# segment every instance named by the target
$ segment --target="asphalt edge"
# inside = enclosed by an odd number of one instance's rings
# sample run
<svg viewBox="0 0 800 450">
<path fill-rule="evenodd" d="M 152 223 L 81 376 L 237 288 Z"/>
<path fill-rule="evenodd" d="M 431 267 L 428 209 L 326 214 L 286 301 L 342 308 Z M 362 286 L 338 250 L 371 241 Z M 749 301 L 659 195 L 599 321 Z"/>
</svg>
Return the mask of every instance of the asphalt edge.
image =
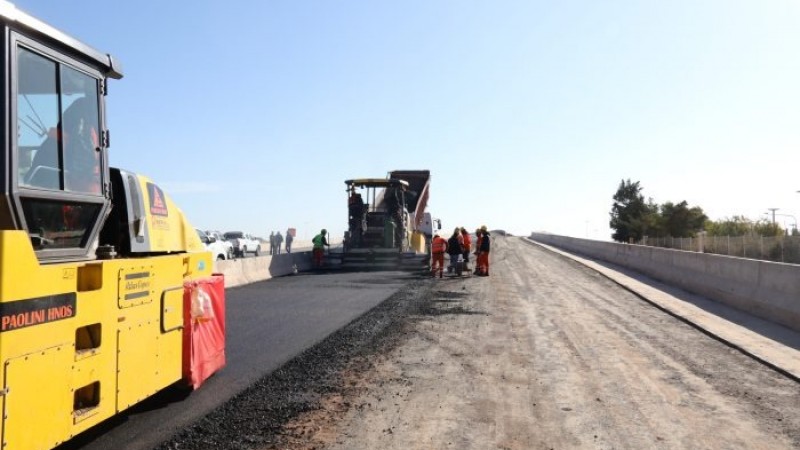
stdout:
<svg viewBox="0 0 800 450">
<path fill-rule="evenodd" d="M 364 342 L 375 343 L 379 346 L 390 345 L 383 341 L 390 334 L 406 326 L 395 318 L 413 314 L 421 301 L 419 292 L 427 292 L 432 287 L 422 275 L 396 290 L 374 306 L 355 317 L 351 321 L 289 358 L 274 370 L 263 375 L 183 428 L 177 430 L 153 448 L 156 450 L 176 450 L 194 448 L 200 443 L 205 448 L 215 448 L 226 450 L 284 448 L 287 444 L 281 440 L 290 435 L 280 431 L 289 421 L 310 410 L 319 409 L 319 388 L 332 388 L 343 391 L 347 388 L 343 385 L 337 385 L 340 373 L 353 359 L 371 351 L 366 347 L 353 345 L 353 341 L 348 340 L 346 345 L 336 345 L 337 341 L 364 328 L 371 329 Z M 236 440 L 238 433 L 231 431 L 229 423 L 217 428 L 213 427 L 214 423 L 224 423 L 219 418 L 239 406 L 252 402 L 252 392 L 267 391 L 267 398 L 292 398 L 292 390 L 298 387 L 291 384 L 292 377 L 301 373 L 309 375 L 303 367 L 320 355 L 330 358 L 338 357 L 333 365 L 314 368 L 314 375 L 303 382 L 302 392 L 311 392 L 308 402 L 305 406 L 301 400 L 286 407 L 268 405 L 263 412 L 268 418 L 260 417 L 266 424 L 261 433 L 250 433 L 250 439 Z M 327 375 L 335 379 L 333 384 L 319 382 Z M 223 444 L 219 442 L 219 436 L 227 438 Z M 268 441 L 258 442 L 258 439 L 267 437 Z M 314 406 L 304 410 L 309 404 Z"/>
</svg>

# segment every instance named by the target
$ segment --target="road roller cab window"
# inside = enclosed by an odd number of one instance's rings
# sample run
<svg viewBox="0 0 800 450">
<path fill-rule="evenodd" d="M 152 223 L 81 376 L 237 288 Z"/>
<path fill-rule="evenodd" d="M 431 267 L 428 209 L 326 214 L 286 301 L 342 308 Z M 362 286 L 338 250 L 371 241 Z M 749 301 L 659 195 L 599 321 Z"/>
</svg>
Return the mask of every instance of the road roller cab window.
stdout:
<svg viewBox="0 0 800 450">
<path fill-rule="evenodd" d="M 21 186 L 34 188 L 58 190 L 97 194 L 101 194 L 101 172 L 99 144 L 99 114 L 97 88 L 98 80 L 69 67 L 60 65 L 21 47 L 18 51 L 19 87 L 17 100 L 18 112 L 17 119 L 20 159 L 18 173 Z"/>
<path fill-rule="evenodd" d="M 26 45 L 20 40 L 16 44 L 14 69 L 15 101 L 11 101 L 16 129 L 16 182 L 22 222 L 29 234 L 40 259 L 57 258 L 73 255 L 87 255 L 97 233 L 96 224 L 108 205 L 103 190 L 105 175 L 101 137 L 100 91 L 102 76 L 88 68 L 57 53 Z"/>
</svg>

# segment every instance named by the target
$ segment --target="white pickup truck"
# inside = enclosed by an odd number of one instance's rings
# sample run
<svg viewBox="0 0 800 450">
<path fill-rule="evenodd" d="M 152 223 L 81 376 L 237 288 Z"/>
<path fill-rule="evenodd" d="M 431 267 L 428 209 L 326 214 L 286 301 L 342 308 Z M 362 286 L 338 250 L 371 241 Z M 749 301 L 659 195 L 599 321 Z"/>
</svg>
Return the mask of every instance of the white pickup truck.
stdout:
<svg viewBox="0 0 800 450">
<path fill-rule="evenodd" d="M 230 231 L 223 234 L 226 241 L 231 242 L 233 245 L 234 256 L 246 257 L 247 253 L 252 253 L 256 256 L 259 256 L 260 252 L 260 242 L 249 234 L 244 233 L 240 231 Z"/>
<path fill-rule="evenodd" d="M 233 244 L 225 239 L 223 233 L 219 231 L 213 230 L 205 230 L 206 234 L 220 242 L 225 246 L 226 259 L 233 259 L 234 255 Z"/>
<path fill-rule="evenodd" d="M 213 259 L 218 260 L 227 260 L 232 258 L 233 254 L 231 245 L 227 242 L 211 234 L 199 229 L 196 229 L 197 234 L 207 251 L 211 251 Z"/>
</svg>

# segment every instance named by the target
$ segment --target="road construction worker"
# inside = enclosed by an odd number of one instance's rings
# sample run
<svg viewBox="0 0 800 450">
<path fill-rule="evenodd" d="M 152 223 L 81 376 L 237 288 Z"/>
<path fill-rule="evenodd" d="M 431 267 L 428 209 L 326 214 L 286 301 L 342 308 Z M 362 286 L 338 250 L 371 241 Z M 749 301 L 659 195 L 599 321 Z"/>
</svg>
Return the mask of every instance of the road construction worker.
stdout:
<svg viewBox="0 0 800 450">
<path fill-rule="evenodd" d="M 478 249 L 479 253 L 476 261 L 477 267 L 478 275 L 487 276 L 489 275 L 489 264 L 490 242 L 490 235 L 485 225 L 480 228 L 481 233 L 480 244 Z"/>
<path fill-rule="evenodd" d="M 57 128 L 50 129 L 45 140 L 33 157 L 31 169 L 41 166 L 53 169 L 64 168 L 64 190 L 76 192 L 95 194 L 101 193 L 101 173 L 98 127 L 99 122 L 97 98 L 87 95 L 74 100 L 64 111 L 62 120 Z M 39 171 L 32 170 L 27 176 L 32 178 L 24 181 L 25 184 L 54 189 L 59 189 L 57 178 L 41 175 L 36 175 Z M 59 146 L 63 147 L 63 156 L 59 157 Z M 52 174 L 57 172 L 47 171 Z"/>
<path fill-rule="evenodd" d="M 291 253 L 292 243 L 294 239 L 293 229 L 292 228 L 288 228 L 286 232 L 285 248 L 287 253 Z"/>
<path fill-rule="evenodd" d="M 321 268 L 323 264 L 324 248 L 325 246 L 329 246 L 326 236 L 327 233 L 326 229 L 322 229 L 321 232 L 312 239 L 312 243 L 313 247 L 312 251 L 313 261 L 313 268 Z"/>
<path fill-rule="evenodd" d="M 461 230 L 463 250 L 464 268 L 465 271 L 469 270 L 468 268 L 469 256 L 471 249 L 471 239 L 470 235 L 464 227 L 462 227 Z"/>
<path fill-rule="evenodd" d="M 433 238 L 431 244 L 431 275 L 435 277 L 438 269 L 439 277 L 443 278 L 444 255 L 447 250 L 448 245 L 446 240 L 436 233 Z"/>
<path fill-rule="evenodd" d="M 365 204 L 360 193 L 355 192 L 355 188 L 352 188 L 348 199 L 349 221 L 349 227 L 351 242 L 351 247 L 361 247 L 363 234 L 366 227 L 365 220 L 366 222 Z"/>
<path fill-rule="evenodd" d="M 284 239 L 279 230 L 275 235 L 274 240 L 275 238 L 275 253 L 273 254 L 281 254 L 281 247 Z"/>
<path fill-rule="evenodd" d="M 456 227 L 447 242 L 447 251 L 449 255 L 450 262 L 449 265 L 448 272 L 454 270 L 459 256 L 463 254 L 463 238 L 460 232 L 460 228 Z"/>
<path fill-rule="evenodd" d="M 478 262 L 477 259 L 480 252 L 480 249 L 482 241 L 482 234 L 481 229 L 480 227 L 475 229 L 476 242 L 474 254 L 476 255 L 476 264 L 475 269 L 473 273 L 475 275 L 479 274 L 478 266 Z"/>
</svg>

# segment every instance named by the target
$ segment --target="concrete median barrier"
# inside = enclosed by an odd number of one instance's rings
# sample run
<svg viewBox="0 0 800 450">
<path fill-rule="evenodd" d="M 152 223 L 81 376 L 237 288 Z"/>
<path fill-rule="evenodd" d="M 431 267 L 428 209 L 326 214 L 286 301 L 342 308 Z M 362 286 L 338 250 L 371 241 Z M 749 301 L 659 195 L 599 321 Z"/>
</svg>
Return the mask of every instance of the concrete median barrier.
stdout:
<svg viewBox="0 0 800 450">
<path fill-rule="evenodd" d="M 225 274 L 225 287 L 232 287 L 255 282 L 267 280 L 274 277 L 284 276 L 294 273 L 295 268 L 299 271 L 306 271 L 311 269 L 311 251 L 304 251 L 300 252 L 286 253 L 278 255 L 271 255 L 222 261 L 215 261 L 215 272 Z"/>
<path fill-rule="evenodd" d="M 759 317 L 800 331 L 800 265 L 788 264 L 726 256 L 652 247 L 598 241 L 539 233 L 532 233 L 529 239 L 567 251 L 614 264 L 639 272 L 650 277 L 733 307 Z"/>
</svg>

